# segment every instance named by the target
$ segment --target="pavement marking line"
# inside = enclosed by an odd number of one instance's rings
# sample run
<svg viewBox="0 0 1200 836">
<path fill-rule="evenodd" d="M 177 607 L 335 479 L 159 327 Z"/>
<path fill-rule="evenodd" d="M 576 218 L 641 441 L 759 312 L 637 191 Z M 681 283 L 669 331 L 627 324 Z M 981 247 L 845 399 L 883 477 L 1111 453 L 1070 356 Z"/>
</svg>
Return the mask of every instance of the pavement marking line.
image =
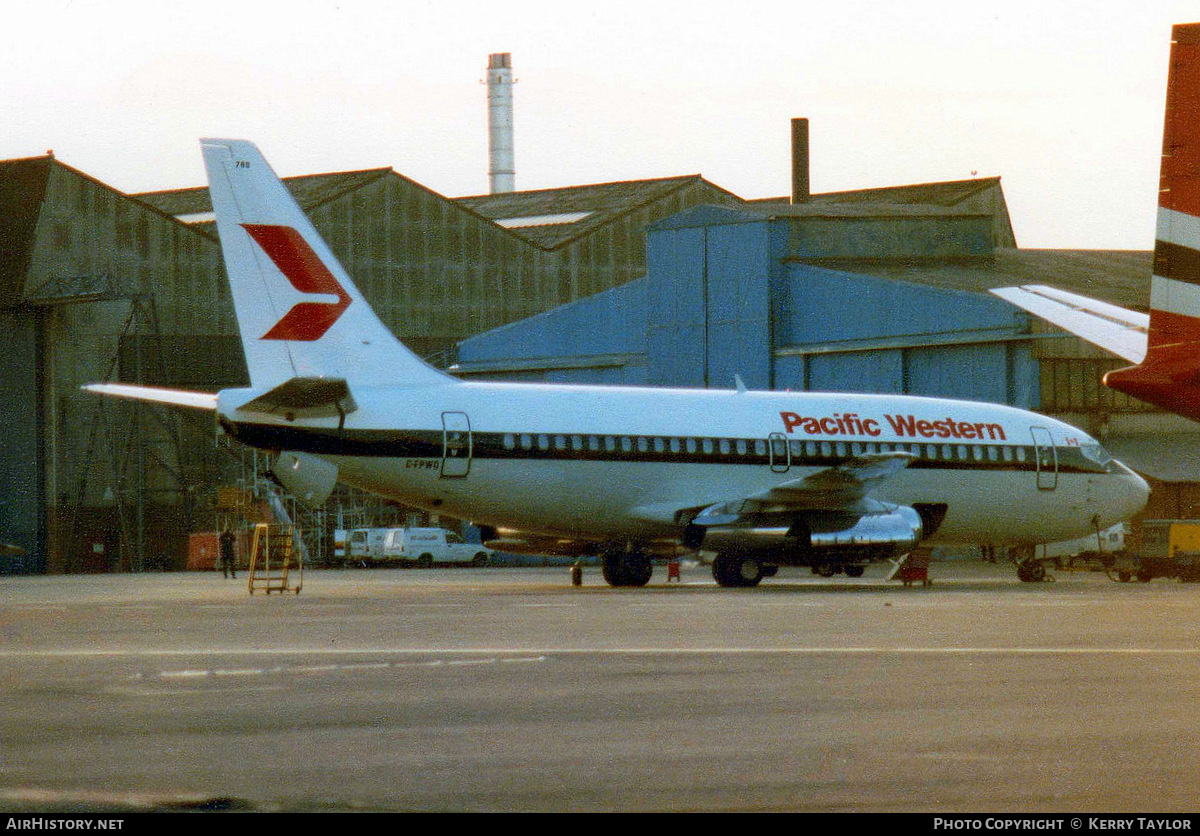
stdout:
<svg viewBox="0 0 1200 836">
<path fill-rule="evenodd" d="M 374 648 L 330 649 L 326 648 L 224 649 L 176 649 L 0 650 L 0 659 L 39 659 L 216 657 L 385 656 L 485 656 L 496 657 L 598 655 L 627 656 L 679 655 L 888 655 L 1064 655 L 1087 656 L 1109 655 L 1126 656 L 1200 656 L 1200 647 L 1167 648 L 1095 647 L 974 647 L 855 646 L 845 647 L 822 646 L 818 647 L 653 647 L 631 648 L 580 647 L 468 648 Z M 316 671 L 336 669 L 343 666 L 335 664 L 294 669 Z M 393 664 L 453 664 L 435 659 Z"/>
</svg>

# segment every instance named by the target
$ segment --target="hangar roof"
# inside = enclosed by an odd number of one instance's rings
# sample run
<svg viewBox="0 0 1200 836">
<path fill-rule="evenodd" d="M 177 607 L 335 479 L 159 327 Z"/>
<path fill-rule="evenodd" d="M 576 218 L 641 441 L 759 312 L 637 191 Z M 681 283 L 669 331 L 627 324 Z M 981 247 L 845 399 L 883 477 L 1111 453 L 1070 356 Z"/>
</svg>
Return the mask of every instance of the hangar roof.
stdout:
<svg viewBox="0 0 1200 836">
<path fill-rule="evenodd" d="M 707 181 L 699 174 L 675 177 L 614 182 L 549 189 L 471 196 L 455 199 L 458 203 L 499 224 L 508 227 L 537 245 L 548 249 L 560 246 L 614 220 L 622 215 L 698 183 L 703 183 L 739 202 L 741 198 Z"/>
<path fill-rule="evenodd" d="M 965 180 L 862 189 L 812 194 L 807 203 L 869 203 L 893 205 L 906 204 L 939 205 L 952 208 L 969 198 L 1000 185 L 1000 177 L 988 177 Z M 755 206 L 790 204 L 790 197 L 774 197 L 746 201 Z"/>
<path fill-rule="evenodd" d="M 52 156 L 43 156 L 34 158 L 0 161 L 0 303 L 20 295 L 35 242 L 35 229 L 46 189 Z"/>
<path fill-rule="evenodd" d="M 286 178 L 283 181 L 302 208 L 309 210 L 365 185 L 387 174 L 394 173 L 390 167 L 356 171 L 305 175 Z M 171 215 L 196 222 L 211 220 L 212 206 L 207 186 L 142 193 L 134 196 Z"/>
<path fill-rule="evenodd" d="M 1048 284 L 1130 309 L 1148 311 L 1153 252 L 1149 251 L 1087 250 L 1049 250 L 996 248 L 993 259 L 980 259 L 967 262 L 923 262 L 858 263 L 851 261 L 839 261 L 837 268 L 853 272 L 951 289 L 985 292 L 993 288 L 1025 284 Z"/>
</svg>

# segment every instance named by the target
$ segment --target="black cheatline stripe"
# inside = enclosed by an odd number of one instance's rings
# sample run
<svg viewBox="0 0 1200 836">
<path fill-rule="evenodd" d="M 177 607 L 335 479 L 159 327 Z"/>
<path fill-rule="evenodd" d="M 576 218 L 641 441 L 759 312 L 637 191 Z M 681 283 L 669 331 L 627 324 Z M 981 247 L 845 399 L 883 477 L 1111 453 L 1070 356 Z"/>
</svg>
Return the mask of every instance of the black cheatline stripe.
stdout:
<svg viewBox="0 0 1200 836">
<path fill-rule="evenodd" d="M 245 423 L 226 423 L 226 431 L 238 441 L 253 447 L 329 455 L 374 458 L 443 458 L 443 434 L 441 430 L 346 430 L 303 428 Z M 638 451 L 636 440 L 643 436 L 611 436 L 632 441 L 631 450 L 607 450 L 573 449 L 570 443 L 574 434 L 531 433 L 535 444 L 530 450 L 519 446 L 520 433 L 472 433 L 472 459 L 527 461 L 569 460 L 574 461 L 770 465 L 768 453 L 753 453 L 755 442 L 767 443 L 765 439 L 739 439 L 745 442 L 748 453 L 737 454 L 736 439 L 728 439 L 731 453 L 686 453 L 686 439 L 680 437 L 681 452 Z M 985 453 L 982 459 L 941 458 L 942 446 L 1003 450 L 1006 445 L 991 444 L 912 442 L 886 442 L 905 446 L 938 447 L 938 458 L 920 457 L 909 465 L 909 469 L 1033 472 L 1037 470 L 1036 448 L 1031 445 L 1007 447 L 1013 451 L 1014 460 L 990 459 Z M 1075 447 L 1058 447 L 1056 452 L 1058 473 L 1106 472 Z M 834 453 L 791 454 L 790 467 L 833 466 L 849 463 L 854 457 L 850 452 L 840 455 Z M 505 435 L 517 437 L 519 443 L 510 448 L 504 444 Z M 536 440 L 544 435 L 549 441 L 547 449 L 538 448 Z M 1025 462 L 1016 459 L 1019 450 L 1024 450 Z M 852 442 L 815 442 L 847 446 Z M 556 446 L 557 438 L 565 439 L 565 447 Z M 711 438 L 715 450 L 722 439 Z M 671 437 L 658 436 L 669 444 Z"/>
<path fill-rule="evenodd" d="M 1195 284 L 1200 284 L 1200 251 L 1187 247 L 1158 240 L 1155 245 L 1153 260 L 1153 274 L 1163 278 Z"/>
</svg>

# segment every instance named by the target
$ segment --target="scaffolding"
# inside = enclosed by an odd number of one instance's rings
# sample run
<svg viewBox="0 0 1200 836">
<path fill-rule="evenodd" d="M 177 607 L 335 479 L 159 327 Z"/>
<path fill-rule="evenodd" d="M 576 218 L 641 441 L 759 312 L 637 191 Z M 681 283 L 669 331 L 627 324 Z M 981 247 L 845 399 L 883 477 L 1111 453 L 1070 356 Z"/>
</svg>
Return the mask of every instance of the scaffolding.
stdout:
<svg viewBox="0 0 1200 836">
<path fill-rule="evenodd" d="M 118 523 L 121 562 L 132 572 L 166 568 L 160 555 L 147 556 L 147 507 L 154 496 L 175 498 L 180 509 L 184 530 L 190 530 L 196 513 L 188 475 L 195 465 L 187 457 L 180 411 L 137 401 L 117 401 L 97 397 L 82 464 L 78 473 L 77 498 L 72 513 L 71 532 L 79 530 L 78 516 L 87 503 L 89 483 L 102 457 L 107 479 L 104 499 L 113 503 Z M 103 382 L 116 381 L 121 365 L 121 346 L 127 338 L 133 342 L 133 367 L 126 370 L 138 384 L 148 376 L 158 381 L 167 377 L 161 354 L 152 351 L 154 368 L 143 367 L 142 337 L 158 342 L 161 331 L 153 293 L 117 294 L 108 279 L 101 294 L 89 294 L 81 290 L 74 296 L 62 288 L 54 288 L 58 295 L 47 296 L 45 304 L 104 301 L 122 297 L 129 298 L 129 309 L 117 337 L 115 350 L 108 362 Z M 147 473 L 154 466 L 165 476 L 165 487 L 153 487 Z"/>
</svg>

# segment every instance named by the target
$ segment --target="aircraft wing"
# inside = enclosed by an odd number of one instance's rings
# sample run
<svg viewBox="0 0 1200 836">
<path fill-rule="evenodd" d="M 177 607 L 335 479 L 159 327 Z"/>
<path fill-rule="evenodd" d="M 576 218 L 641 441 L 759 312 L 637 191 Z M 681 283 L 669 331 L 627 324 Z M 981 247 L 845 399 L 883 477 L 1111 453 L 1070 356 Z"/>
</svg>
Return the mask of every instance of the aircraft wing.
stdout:
<svg viewBox="0 0 1200 836">
<path fill-rule="evenodd" d="M 214 411 L 217 409 L 217 394 L 149 387 L 131 384 L 104 383 L 83 385 L 83 390 L 105 395 L 142 401 Z"/>
<path fill-rule="evenodd" d="M 1132 311 L 1082 296 L 1042 285 L 1023 286 L 992 289 L 991 293 L 1087 341 L 1139 365 L 1146 355 L 1149 323 L 1149 315 Z"/>
<path fill-rule="evenodd" d="M 784 482 L 760 493 L 704 508 L 692 521 L 696 526 L 731 525 L 747 515 L 795 511 L 811 511 L 818 510 L 865 514 L 878 510 L 879 504 L 869 499 L 868 493 L 881 483 L 908 466 L 916 457 L 906 452 L 892 452 L 858 456 L 843 464 L 821 470 L 802 478 Z"/>
</svg>

